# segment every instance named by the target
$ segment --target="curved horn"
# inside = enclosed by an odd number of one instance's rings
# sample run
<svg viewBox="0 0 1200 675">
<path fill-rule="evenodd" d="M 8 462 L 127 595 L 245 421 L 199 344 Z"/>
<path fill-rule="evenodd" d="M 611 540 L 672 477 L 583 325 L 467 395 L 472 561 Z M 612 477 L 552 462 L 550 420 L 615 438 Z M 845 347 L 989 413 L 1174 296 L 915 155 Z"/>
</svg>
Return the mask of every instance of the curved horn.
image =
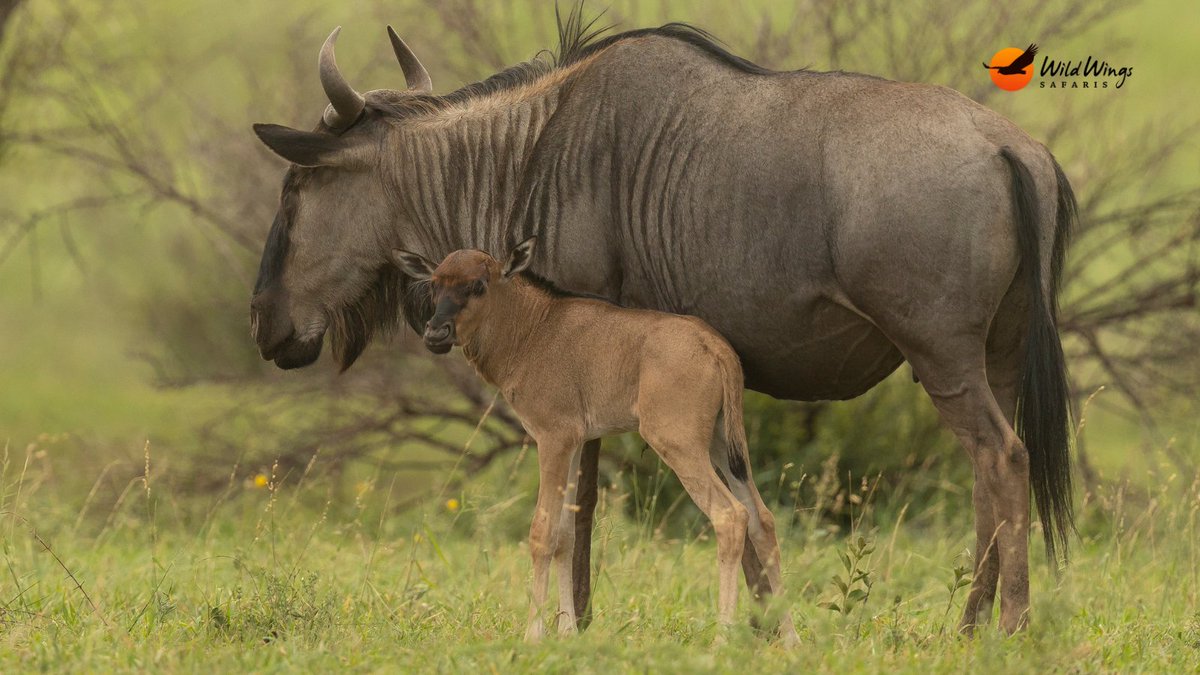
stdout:
<svg viewBox="0 0 1200 675">
<path fill-rule="evenodd" d="M 409 91 L 415 93 L 432 93 L 431 77 L 412 51 L 389 24 L 387 31 L 395 54 L 404 74 Z"/>
<path fill-rule="evenodd" d="M 341 29 L 339 25 L 329 36 L 321 48 L 319 59 L 319 71 L 321 83 L 330 104 L 324 112 L 324 120 L 327 125 L 334 129 L 348 126 L 355 121 L 365 106 L 365 99 L 347 82 L 338 69 L 334 52 L 334 45 Z"/>
</svg>

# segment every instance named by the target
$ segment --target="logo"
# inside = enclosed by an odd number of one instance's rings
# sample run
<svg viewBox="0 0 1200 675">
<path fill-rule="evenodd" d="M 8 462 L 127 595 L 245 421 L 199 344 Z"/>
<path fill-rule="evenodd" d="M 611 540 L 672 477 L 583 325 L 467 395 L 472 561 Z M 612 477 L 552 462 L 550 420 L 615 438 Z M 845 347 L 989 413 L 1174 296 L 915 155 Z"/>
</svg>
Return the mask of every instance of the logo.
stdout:
<svg viewBox="0 0 1200 675">
<path fill-rule="evenodd" d="M 1113 67 L 1108 62 L 1088 55 L 1083 61 L 1059 61 L 1044 59 L 1039 74 L 1043 79 L 1039 82 L 1040 88 L 1059 89 L 1095 89 L 1122 88 L 1132 73 L 1132 66 Z"/>
<path fill-rule="evenodd" d="M 983 63 L 984 67 L 990 71 L 991 79 L 996 86 L 1007 91 L 1017 91 L 1027 86 L 1032 79 L 1034 69 L 1033 65 L 1038 49 L 1037 44 L 1031 44 L 1024 50 L 1010 47 L 1002 49 L 992 56 L 990 63 Z"/>
<path fill-rule="evenodd" d="M 1025 88 L 1033 80 L 1035 66 L 1038 72 L 1040 89 L 1121 89 L 1132 74 L 1132 66 L 1117 67 L 1104 60 L 1089 55 L 1081 60 L 1066 60 L 1052 59 L 1043 55 L 1040 67 L 1034 65 L 1039 49 L 1035 43 L 1024 49 L 1009 47 L 996 52 L 989 61 L 982 64 L 988 70 L 992 82 L 1002 90 L 1015 91 Z"/>
</svg>

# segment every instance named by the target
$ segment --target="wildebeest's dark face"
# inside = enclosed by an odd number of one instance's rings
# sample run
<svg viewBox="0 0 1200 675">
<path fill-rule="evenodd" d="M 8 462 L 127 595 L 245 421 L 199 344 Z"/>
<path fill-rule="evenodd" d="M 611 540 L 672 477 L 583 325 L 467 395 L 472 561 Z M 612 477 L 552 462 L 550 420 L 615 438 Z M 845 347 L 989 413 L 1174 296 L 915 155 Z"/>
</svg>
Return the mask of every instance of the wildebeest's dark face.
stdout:
<svg viewBox="0 0 1200 675">
<path fill-rule="evenodd" d="M 344 313 L 358 311 L 362 302 L 374 291 L 387 267 L 387 256 L 394 230 L 379 179 L 365 157 L 340 164 L 309 167 L 298 165 L 289 170 L 276 217 L 266 244 L 251 305 L 253 331 L 263 357 L 274 360 L 282 369 L 307 365 L 318 357 L 326 331 L 342 319 Z M 265 141 L 273 130 L 260 130 Z"/>
<path fill-rule="evenodd" d="M 292 164 L 285 179 L 279 209 L 266 243 L 251 304 L 252 331 L 262 356 L 284 369 L 307 366 L 319 357 L 326 332 L 332 332 L 334 350 L 343 370 L 363 351 L 373 331 L 395 322 L 403 289 L 400 276 L 387 257 L 403 224 L 395 222 L 393 196 L 385 192 L 386 142 L 391 126 L 371 104 L 429 90 L 430 84 L 423 68 L 389 26 L 389 35 L 410 87 L 405 93 L 387 90 L 358 94 L 341 76 L 332 55 L 335 30 L 321 50 L 320 77 L 330 103 L 317 129 L 307 132 L 276 125 L 255 124 L 255 133 L 269 148 Z"/>
</svg>

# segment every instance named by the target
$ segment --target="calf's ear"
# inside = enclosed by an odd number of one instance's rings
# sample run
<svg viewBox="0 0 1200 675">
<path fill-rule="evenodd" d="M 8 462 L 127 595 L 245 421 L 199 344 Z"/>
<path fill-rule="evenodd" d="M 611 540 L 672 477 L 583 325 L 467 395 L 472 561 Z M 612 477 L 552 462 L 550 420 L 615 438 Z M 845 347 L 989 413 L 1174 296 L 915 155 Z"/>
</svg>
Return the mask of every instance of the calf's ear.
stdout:
<svg viewBox="0 0 1200 675">
<path fill-rule="evenodd" d="M 431 262 L 419 254 L 403 250 L 395 249 L 392 253 L 393 260 L 399 269 L 408 276 L 419 281 L 425 281 L 430 279 L 435 268 Z"/>
<path fill-rule="evenodd" d="M 511 277 L 525 270 L 530 266 L 537 241 L 537 236 L 533 236 L 525 240 L 519 244 L 511 251 L 503 269 L 503 274 L 506 278 Z"/>
</svg>

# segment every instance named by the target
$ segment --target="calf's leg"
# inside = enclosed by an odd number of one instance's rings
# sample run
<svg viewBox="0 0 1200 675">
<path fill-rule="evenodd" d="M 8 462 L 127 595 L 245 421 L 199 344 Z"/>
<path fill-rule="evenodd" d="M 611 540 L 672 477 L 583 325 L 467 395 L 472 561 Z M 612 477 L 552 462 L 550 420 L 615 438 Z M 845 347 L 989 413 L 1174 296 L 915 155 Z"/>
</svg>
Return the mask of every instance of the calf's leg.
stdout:
<svg viewBox="0 0 1200 675">
<path fill-rule="evenodd" d="M 652 431 L 643 424 L 642 436 L 677 476 L 690 497 L 711 522 L 717 539 L 718 569 L 718 643 L 724 639 L 724 634 L 732 624 L 736 608 L 739 583 L 738 568 L 742 559 L 747 533 L 748 514 L 746 509 L 733 495 L 717 474 L 708 457 L 709 434 L 673 434 Z"/>
<path fill-rule="evenodd" d="M 744 579 L 753 599 L 760 610 L 765 609 L 769 603 L 771 592 L 770 585 L 765 575 L 763 565 L 748 534 L 743 546 L 742 566 Z M 750 619 L 750 625 L 757 630 L 764 630 L 757 615 L 752 615 Z"/>
<path fill-rule="evenodd" d="M 542 613 L 547 599 L 551 561 L 565 560 L 567 552 L 561 545 L 561 525 L 564 520 L 564 509 L 573 455 L 579 446 L 578 440 L 566 438 L 537 439 L 539 471 L 539 483 L 537 503 L 530 530 L 529 544 L 533 570 L 533 579 L 528 624 L 525 639 L 530 642 L 537 642 L 546 634 Z M 570 623 L 575 623 L 573 602 L 566 606 Z"/>
<path fill-rule="evenodd" d="M 727 482 L 732 495 L 747 509 L 748 515 L 747 541 L 751 542 L 743 556 L 743 566 L 745 570 L 747 557 L 753 557 L 758 569 L 757 583 L 766 586 L 770 594 L 781 595 L 783 591 L 780 552 L 773 515 L 763 500 L 753 480 L 749 465 L 744 479 L 734 476 L 730 468 L 725 441 L 717 435 L 710 451 L 710 457 L 713 463 L 719 467 Z M 785 611 L 779 621 L 779 635 L 784 645 L 790 647 L 799 644 L 799 638 L 789 610 Z"/>
<path fill-rule="evenodd" d="M 755 601 L 761 605 L 765 605 L 771 593 L 770 585 L 765 575 L 763 565 L 748 535 L 744 547 L 742 561 L 743 573 L 747 587 Z"/>
</svg>

